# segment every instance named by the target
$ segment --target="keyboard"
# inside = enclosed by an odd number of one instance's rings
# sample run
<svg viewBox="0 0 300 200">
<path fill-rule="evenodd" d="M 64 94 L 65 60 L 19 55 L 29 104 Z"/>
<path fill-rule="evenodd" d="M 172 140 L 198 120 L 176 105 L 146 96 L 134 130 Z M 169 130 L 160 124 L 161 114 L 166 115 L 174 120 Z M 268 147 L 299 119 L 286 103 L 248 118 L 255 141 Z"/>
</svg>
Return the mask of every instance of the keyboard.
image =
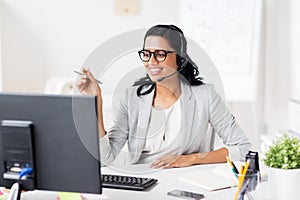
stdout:
<svg viewBox="0 0 300 200">
<path fill-rule="evenodd" d="M 103 188 L 110 188 L 119 189 L 132 190 L 141 191 L 146 190 L 156 183 L 158 181 L 157 179 L 141 177 L 125 176 L 118 175 L 102 174 L 101 177 L 101 183 Z"/>
</svg>

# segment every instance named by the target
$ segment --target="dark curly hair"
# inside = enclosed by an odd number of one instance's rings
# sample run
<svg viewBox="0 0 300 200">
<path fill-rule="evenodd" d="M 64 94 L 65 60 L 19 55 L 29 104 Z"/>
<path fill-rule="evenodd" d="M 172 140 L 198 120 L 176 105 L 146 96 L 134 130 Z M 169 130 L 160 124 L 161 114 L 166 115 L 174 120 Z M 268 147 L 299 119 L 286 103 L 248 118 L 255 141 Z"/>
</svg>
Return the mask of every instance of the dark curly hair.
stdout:
<svg viewBox="0 0 300 200">
<path fill-rule="evenodd" d="M 164 38 L 168 41 L 170 46 L 176 51 L 176 60 L 178 68 L 178 72 L 182 74 L 182 75 L 190 85 L 199 85 L 203 84 L 202 78 L 199 77 L 199 73 L 197 65 L 193 62 L 187 53 L 187 42 L 185 37 L 181 29 L 174 25 L 155 25 L 149 29 L 146 33 L 144 37 L 144 41 L 143 48 L 144 48 L 146 38 L 149 36 L 159 36 Z M 137 95 L 139 96 L 151 93 L 155 87 L 156 83 L 151 80 L 147 73 L 146 76 L 136 81 L 132 86 L 139 86 L 137 90 Z"/>
</svg>

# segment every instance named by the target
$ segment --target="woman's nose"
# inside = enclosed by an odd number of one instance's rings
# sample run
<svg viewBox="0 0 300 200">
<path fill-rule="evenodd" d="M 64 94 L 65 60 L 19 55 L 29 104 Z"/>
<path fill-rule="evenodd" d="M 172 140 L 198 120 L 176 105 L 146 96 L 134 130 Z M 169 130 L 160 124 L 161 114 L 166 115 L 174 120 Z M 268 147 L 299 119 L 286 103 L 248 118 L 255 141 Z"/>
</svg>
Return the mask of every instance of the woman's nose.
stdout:
<svg viewBox="0 0 300 200">
<path fill-rule="evenodd" d="M 155 55 L 153 54 L 151 54 L 150 61 L 149 59 L 148 64 L 158 64 L 157 60 L 155 59 Z"/>
</svg>

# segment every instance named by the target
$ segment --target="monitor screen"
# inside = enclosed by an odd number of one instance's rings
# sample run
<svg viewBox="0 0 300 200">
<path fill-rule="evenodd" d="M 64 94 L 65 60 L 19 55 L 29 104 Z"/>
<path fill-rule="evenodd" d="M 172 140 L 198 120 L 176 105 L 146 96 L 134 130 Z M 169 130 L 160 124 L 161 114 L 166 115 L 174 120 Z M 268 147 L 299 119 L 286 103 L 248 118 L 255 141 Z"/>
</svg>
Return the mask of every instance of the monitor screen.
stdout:
<svg viewBox="0 0 300 200">
<path fill-rule="evenodd" d="M 73 96 L 51 95 L 7 94 L 0 94 L 0 122 L 7 121 L 21 121 L 32 122 L 32 140 L 34 164 L 34 185 L 35 189 L 45 190 L 66 191 L 101 194 L 100 171 L 99 139 L 98 130 L 96 102 L 96 97 L 92 96 Z M 3 173 L 7 170 L 2 157 L 0 159 L 0 186 L 10 187 L 15 181 L 3 177 Z M 5 143 L 5 138 L 0 136 L 0 143 Z M 12 144 L 20 138 L 6 141 Z"/>
</svg>

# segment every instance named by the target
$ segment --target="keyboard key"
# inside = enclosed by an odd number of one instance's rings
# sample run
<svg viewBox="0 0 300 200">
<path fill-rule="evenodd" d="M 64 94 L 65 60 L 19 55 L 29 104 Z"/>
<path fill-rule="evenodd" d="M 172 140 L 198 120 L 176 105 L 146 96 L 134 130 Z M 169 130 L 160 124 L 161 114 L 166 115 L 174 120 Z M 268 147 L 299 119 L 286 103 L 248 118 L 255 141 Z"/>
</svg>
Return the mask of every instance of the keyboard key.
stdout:
<svg viewBox="0 0 300 200">
<path fill-rule="evenodd" d="M 158 181 L 157 179 L 140 177 L 127 176 L 115 175 L 106 174 L 102 174 L 101 177 L 101 183 L 103 188 L 110 188 L 119 189 L 134 190 L 141 191 L 146 190 L 156 183 Z"/>
</svg>

